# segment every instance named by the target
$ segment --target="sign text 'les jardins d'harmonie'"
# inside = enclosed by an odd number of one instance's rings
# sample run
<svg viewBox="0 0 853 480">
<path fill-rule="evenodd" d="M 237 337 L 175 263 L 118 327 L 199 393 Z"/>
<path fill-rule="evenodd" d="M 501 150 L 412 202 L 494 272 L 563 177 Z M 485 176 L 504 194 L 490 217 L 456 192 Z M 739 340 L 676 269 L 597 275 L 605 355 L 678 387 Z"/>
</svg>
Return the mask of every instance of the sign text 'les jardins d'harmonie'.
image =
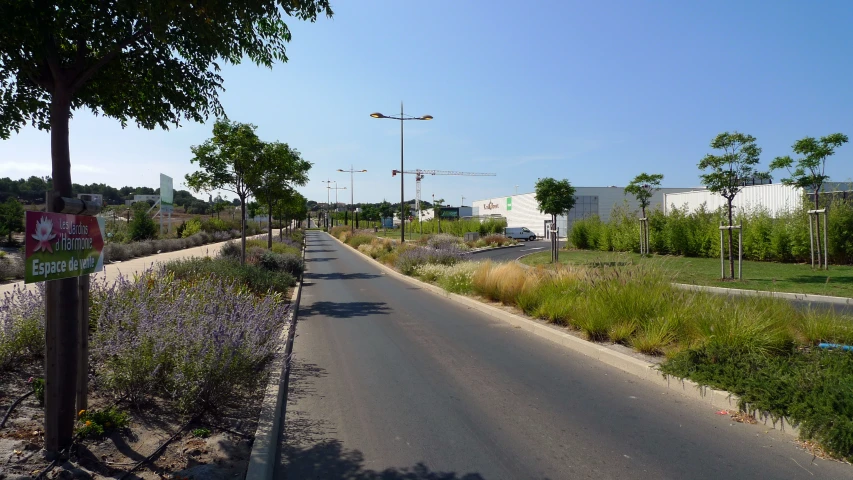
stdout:
<svg viewBox="0 0 853 480">
<path fill-rule="evenodd" d="M 25 283 L 29 283 L 73 277 L 97 272 L 103 270 L 104 219 L 99 217 L 65 214 L 27 211 L 25 219 Z"/>
</svg>

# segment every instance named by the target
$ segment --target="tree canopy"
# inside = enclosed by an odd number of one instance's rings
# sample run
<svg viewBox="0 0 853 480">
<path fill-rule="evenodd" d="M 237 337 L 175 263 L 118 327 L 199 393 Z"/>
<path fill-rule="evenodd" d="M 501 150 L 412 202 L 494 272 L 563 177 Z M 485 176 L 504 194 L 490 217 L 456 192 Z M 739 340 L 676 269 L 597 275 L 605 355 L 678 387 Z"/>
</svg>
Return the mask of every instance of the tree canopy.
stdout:
<svg viewBox="0 0 853 480">
<path fill-rule="evenodd" d="M 575 202 L 575 190 L 567 179 L 559 180 L 548 177 L 538 180 L 535 186 L 535 198 L 539 206 L 539 210 L 543 213 L 548 214 L 555 220 L 557 215 L 567 214 L 574 206 Z"/>
<path fill-rule="evenodd" d="M 223 82 L 220 72 L 220 62 L 239 64 L 245 57 L 257 64 L 270 67 L 275 60 L 287 62 L 285 45 L 292 37 L 285 20 L 287 16 L 314 22 L 321 14 L 332 15 L 328 0 L 237 0 L 205 2 L 201 5 L 191 2 L 104 0 L 97 2 L 77 0 L 59 0 L 44 2 L 0 2 L 0 16 L 4 22 L 0 34 L 0 138 L 5 138 L 28 122 L 43 130 L 51 127 L 51 104 L 59 100 L 74 109 L 85 108 L 99 114 L 116 118 L 124 125 L 132 121 L 145 128 L 176 126 L 182 118 L 203 122 L 208 115 L 221 115 L 223 110 L 218 98 Z"/>
<path fill-rule="evenodd" d="M 781 180 L 784 184 L 798 186 L 802 188 L 811 188 L 814 194 L 815 208 L 819 208 L 819 193 L 823 183 L 830 178 L 826 173 L 826 160 L 835 153 L 835 149 L 848 142 L 848 137 L 840 133 L 835 133 L 820 138 L 806 137 L 796 142 L 792 147 L 795 154 L 803 155 L 795 161 L 789 156 L 776 157 L 769 166 L 773 170 L 785 168 L 790 176 Z"/>
<path fill-rule="evenodd" d="M 653 174 L 641 173 L 634 178 L 625 188 L 623 193 L 634 195 L 641 207 L 643 217 L 646 218 L 646 209 L 650 204 L 651 199 L 655 193 L 660 190 L 660 186 L 664 176 L 663 174 Z"/>
<path fill-rule="evenodd" d="M 755 137 L 750 135 L 737 132 L 725 132 L 716 136 L 710 144 L 711 148 L 722 151 L 719 155 L 708 154 L 701 160 L 698 166 L 700 170 L 711 170 L 700 175 L 702 183 L 712 192 L 719 194 L 728 200 L 729 204 L 741 190 L 746 179 L 767 177 L 767 173 L 757 172 L 756 167 L 760 161 L 761 148 L 757 146 Z"/>
</svg>

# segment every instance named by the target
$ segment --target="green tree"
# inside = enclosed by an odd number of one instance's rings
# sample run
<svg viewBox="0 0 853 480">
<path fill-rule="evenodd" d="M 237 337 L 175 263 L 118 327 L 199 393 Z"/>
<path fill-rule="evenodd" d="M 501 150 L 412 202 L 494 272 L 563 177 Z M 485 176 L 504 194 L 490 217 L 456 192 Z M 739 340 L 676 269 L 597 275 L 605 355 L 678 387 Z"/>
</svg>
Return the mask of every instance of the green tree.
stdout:
<svg viewBox="0 0 853 480">
<path fill-rule="evenodd" d="M 191 148 L 194 157 L 190 163 L 198 163 L 201 170 L 185 176 L 187 186 L 194 192 L 218 190 L 227 190 L 237 195 L 241 210 L 241 263 L 245 263 L 246 233 L 246 199 L 251 193 L 250 178 L 256 178 L 259 158 L 263 149 L 263 144 L 255 133 L 255 126 L 221 119 L 216 121 L 213 128 L 213 136 L 202 144 Z"/>
<path fill-rule="evenodd" d="M 300 153 L 285 143 L 277 142 L 264 143 L 258 162 L 257 168 L 253 169 L 248 181 L 255 197 L 267 206 L 268 217 L 268 248 L 272 249 L 272 214 L 275 202 L 282 200 L 291 200 L 296 197 L 292 193 L 293 186 L 304 186 L 308 180 L 308 172 L 312 165 L 309 161 L 302 159 Z M 300 194 L 300 198 L 305 199 Z M 287 211 L 292 211 L 288 207 Z"/>
<path fill-rule="evenodd" d="M 558 181 L 553 178 L 547 177 L 538 180 L 535 186 L 535 198 L 539 206 L 540 212 L 551 215 L 552 219 L 552 226 L 556 226 L 557 215 L 566 215 L 575 206 L 575 188 L 571 186 L 570 182 L 566 179 Z M 558 259 L 557 239 L 556 235 L 551 235 L 552 247 L 552 262 L 556 262 Z"/>
<path fill-rule="evenodd" d="M 220 218 L 220 214 L 229 204 L 228 202 L 222 201 L 217 201 L 212 207 L 213 211 L 217 214 L 217 219 Z"/>
<path fill-rule="evenodd" d="M 435 200 L 433 206 L 432 204 L 434 218 L 437 220 L 437 229 L 438 233 L 441 233 L 441 209 L 443 205 L 444 199 L 440 198 Z"/>
<path fill-rule="evenodd" d="M 661 182 L 664 178 L 664 174 L 651 174 L 641 173 L 632 180 L 624 190 L 625 195 L 632 194 L 637 200 L 641 207 L 642 217 L 646 219 L 646 208 L 650 205 L 651 199 L 654 195 L 661 187 Z"/>
<path fill-rule="evenodd" d="M 332 15 L 328 0 L 236 0 L 204 3 L 109 0 L 98 1 L 67 0 L 59 2 L 1 2 L 0 9 L 3 25 L 0 46 L 0 138 L 6 138 L 27 123 L 51 132 L 51 150 L 54 189 L 64 196 L 72 195 L 68 125 L 73 110 L 84 109 L 117 119 L 124 125 L 132 121 L 147 129 L 177 125 L 181 118 L 202 122 L 209 114 L 221 115 L 224 111 L 218 97 L 223 85 L 219 62 L 239 63 L 245 59 L 269 67 L 277 60 L 287 62 L 285 46 L 292 36 L 285 20 L 288 16 L 313 22 L 321 14 Z"/>
<path fill-rule="evenodd" d="M 707 154 L 698 164 L 699 170 L 710 170 L 700 175 L 701 181 L 711 192 L 720 194 L 727 201 L 727 218 L 729 227 L 733 225 L 733 201 L 742 188 L 747 179 L 768 177 L 769 173 L 759 172 L 755 169 L 760 160 L 761 148 L 757 146 L 755 137 L 735 131 L 731 133 L 725 132 L 716 136 L 710 144 L 711 148 L 722 151 L 719 155 Z M 728 242 L 731 278 L 734 278 L 733 231 L 729 228 Z"/>
<path fill-rule="evenodd" d="M 137 202 L 132 205 L 132 219 L 128 226 L 129 235 L 133 241 L 141 241 L 157 237 L 157 226 L 153 220 L 148 214 L 150 206 L 145 202 Z"/>
<path fill-rule="evenodd" d="M 25 213 L 23 207 L 18 200 L 12 197 L 8 197 L 4 203 L 0 204 L 0 236 L 7 236 L 7 243 L 13 244 L 13 233 L 24 231 L 24 217 Z"/>
<path fill-rule="evenodd" d="M 770 165 L 771 170 L 786 168 L 790 176 L 781 180 L 783 184 L 796 186 L 806 189 L 812 189 L 815 209 L 820 209 L 820 191 L 825 181 L 830 180 L 826 172 L 826 160 L 835 153 L 835 149 L 848 142 L 848 137 L 841 133 L 836 133 L 816 139 L 812 137 L 806 137 L 795 142 L 791 149 L 797 154 L 803 155 L 795 161 L 789 156 L 783 156 L 775 158 Z M 821 264 L 821 255 L 820 251 L 821 239 L 820 221 L 818 216 L 817 225 L 818 264 Z M 828 256 L 828 251 L 822 253 Z"/>
<path fill-rule="evenodd" d="M 386 219 L 393 216 L 394 210 L 391 204 L 385 200 L 379 204 L 378 209 L 381 216 L 381 222 L 383 227 L 383 231 L 387 230 L 386 229 L 386 225 L 385 220 Z"/>
</svg>

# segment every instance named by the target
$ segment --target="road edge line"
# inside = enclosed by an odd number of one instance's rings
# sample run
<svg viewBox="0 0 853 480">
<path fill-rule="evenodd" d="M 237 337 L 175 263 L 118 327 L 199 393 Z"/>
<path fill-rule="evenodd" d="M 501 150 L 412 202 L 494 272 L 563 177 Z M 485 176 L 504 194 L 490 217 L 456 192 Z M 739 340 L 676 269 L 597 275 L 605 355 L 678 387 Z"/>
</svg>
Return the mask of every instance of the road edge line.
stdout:
<svg viewBox="0 0 853 480">
<path fill-rule="evenodd" d="M 299 278 L 290 300 L 290 309 L 288 313 L 290 320 L 288 328 L 280 333 L 280 337 L 285 343 L 285 349 L 282 355 L 277 356 L 270 368 L 270 378 L 263 397 L 258 423 L 251 451 L 246 473 L 245 480 L 271 480 L 274 474 L 276 457 L 281 430 L 282 420 L 286 407 L 290 368 L 290 359 L 294 342 L 297 319 L 297 314 L 301 295 L 304 272 Z M 306 242 L 303 237 L 302 254 L 303 264 L 305 259 Z"/>
<path fill-rule="evenodd" d="M 323 232 L 343 246 L 369 260 L 386 273 L 412 285 L 420 287 L 443 298 L 459 303 L 545 339 L 666 389 L 721 410 L 740 410 L 739 405 L 740 397 L 730 392 L 701 385 L 691 380 L 678 378 L 664 374 L 657 369 L 656 365 L 582 339 L 549 325 L 544 325 L 516 314 L 510 313 L 469 297 L 449 292 L 439 287 L 405 275 L 379 262 L 363 252 L 353 248 L 327 232 Z M 768 412 L 759 411 L 747 405 L 744 410 L 755 417 L 760 424 L 797 437 L 800 429 L 789 422 L 787 418 L 775 418 Z"/>
</svg>

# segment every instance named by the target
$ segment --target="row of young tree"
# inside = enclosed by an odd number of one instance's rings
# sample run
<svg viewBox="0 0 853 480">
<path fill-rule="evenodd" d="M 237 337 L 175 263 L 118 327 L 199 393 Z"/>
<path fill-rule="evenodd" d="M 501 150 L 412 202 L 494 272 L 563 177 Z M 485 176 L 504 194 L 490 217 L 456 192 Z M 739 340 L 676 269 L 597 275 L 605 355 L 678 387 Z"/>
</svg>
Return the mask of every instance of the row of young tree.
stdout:
<svg viewBox="0 0 853 480">
<path fill-rule="evenodd" d="M 812 195 L 815 211 L 821 208 L 820 196 L 823 185 L 830 178 L 826 173 L 826 160 L 834 154 L 836 149 L 849 141 L 845 134 L 837 133 L 818 138 L 806 137 L 793 143 L 792 150 L 799 158 L 793 158 L 789 155 L 777 157 L 769 164 L 769 171 L 759 170 L 761 150 L 754 136 L 735 131 L 721 133 L 711 141 L 710 147 L 719 152 L 715 154 L 708 153 L 698 164 L 701 182 L 709 191 L 721 195 L 726 201 L 726 218 L 728 222 L 728 255 L 731 278 L 735 276 L 734 257 L 734 200 L 744 187 L 758 179 L 770 179 L 770 171 L 784 169 L 789 175 L 781 180 L 783 184 L 801 187 Z M 542 212 L 552 216 L 552 225 L 556 225 L 556 215 L 565 215 L 575 206 L 574 189 L 567 180 L 558 181 L 552 178 L 545 178 L 536 183 L 536 199 Z M 625 189 L 625 194 L 631 194 L 636 198 L 641 208 L 641 218 L 645 219 L 653 195 L 660 190 L 664 175 L 641 173 L 632 180 Z M 821 244 L 820 217 L 816 217 L 816 222 L 818 265 L 821 261 L 819 244 Z M 641 229 L 644 244 L 648 245 L 648 229 Z M 556 262 L 558 253 L 555 246 L 552 250 L 552 260 Z"/>
<path fill-rule="evenodd" d="M 214 123 L 212 137 L 200 145 L 191 148 L 193 154 L 192 163 L 197 163 L 200 170 L 185 176 L 187 186 L 194 192 L 222 190 L 234 193 L 240 202 L 241 216 L 241 263 L 245 263 L 247 199 L 251 196 L 266 207 L 268 218 L 268 247 L 272 248 L 272 217 L 274 211 L 289 219 L 304 219 L 307 211 L 307 203 L 302 195 L 294 190 L 294 186 L 305 186 L 312 163 L 303 159 L 299 152 L 286 143 L 262 141 L 257 135 L 255 125 L 220 119 Z"/>
</svg>

